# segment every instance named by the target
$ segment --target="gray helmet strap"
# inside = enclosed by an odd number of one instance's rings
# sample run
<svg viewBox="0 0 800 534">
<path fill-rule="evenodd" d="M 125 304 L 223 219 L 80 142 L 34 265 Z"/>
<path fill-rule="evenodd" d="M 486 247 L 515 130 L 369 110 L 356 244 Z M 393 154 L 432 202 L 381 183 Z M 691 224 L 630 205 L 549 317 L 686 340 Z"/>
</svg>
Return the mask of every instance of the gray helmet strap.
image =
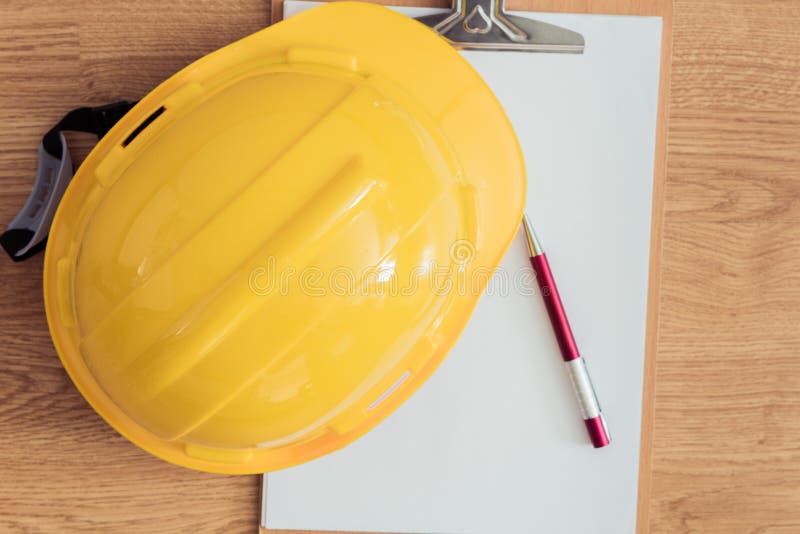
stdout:
<svg viewBox="0 0 800 534">
<path fill-rule="evenodd" d="M 9 224 L 7 229 L 0 237 L 0 244 L 14 261 L 21 261 L 35 254 L 45 246 L 51 223 L 59 203 L 73 175 L 73 166 L 64 131 L 78 131 L 96 134 L 100 139 L 136 102 L 121 101 L 107 106 L 78 108 L 69 112 L 43 138 L 38 149 L 38 166 L 33 188 L 21 210 Z"/>
</svg>

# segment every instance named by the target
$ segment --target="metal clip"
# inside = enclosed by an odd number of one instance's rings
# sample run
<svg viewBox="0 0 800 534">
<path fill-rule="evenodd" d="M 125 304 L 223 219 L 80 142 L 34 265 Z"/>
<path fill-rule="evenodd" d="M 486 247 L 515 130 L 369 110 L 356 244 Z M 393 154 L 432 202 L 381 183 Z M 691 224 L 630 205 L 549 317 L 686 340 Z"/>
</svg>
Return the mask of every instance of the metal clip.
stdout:
<svg viewBox="0 0 800 534">
<path fill-rule="evenodd" d="M 507 14 L 505 10 L 505 0 L 452 0 L 452 11 L 448 13 L 418 17 L 417 20 L 429 26 L 459 49 L 567 53 L 583 54 L 585 42 L 581 34 L 558 26 L 518 16 Z"/>
</svg>

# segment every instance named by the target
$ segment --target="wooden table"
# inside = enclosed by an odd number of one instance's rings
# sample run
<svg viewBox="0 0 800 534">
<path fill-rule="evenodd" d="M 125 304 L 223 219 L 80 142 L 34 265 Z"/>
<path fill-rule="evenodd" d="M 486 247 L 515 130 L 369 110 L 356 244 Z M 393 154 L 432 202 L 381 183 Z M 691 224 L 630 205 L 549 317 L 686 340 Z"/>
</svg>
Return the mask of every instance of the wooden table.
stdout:
<svg viewBox="0 0 800 534">
<path fill-rule="evenodd" d="M 800 201 L 800 3 L 794 1 L 682 0 L 675 2 L 672 21 L 674 38 L 663 227 L 663 254 L 656 277 L 658 284 L 654 417 L 640 510 L 643 530 L 655 532 L 800 533 Z M 0 532 L 255 532 L 258 515 L 258 477 L 225 477 L 192 472 L 155 460 L 117 435 L 84 402 L 62 370 L 49 339 L 41 302 L 41 256 L 22 264 L 0 259 Z M 8 222 L 24 202 L 35 171 L 35 150 L 41 136 L 66 110 L 81 105 L 137 98 L 191 60 L 268 24 L 268 0 L 103 2 L 99 0 L 3 0 L 0 13 L 0 221 Z M 567 9 L 585 0 L 530 0 L 532 5 Z M 652 3 L 648 0 L 622 0 L 635 10 Z M 74 139 L 86 149 L 87 137 Z"/>
</svg>

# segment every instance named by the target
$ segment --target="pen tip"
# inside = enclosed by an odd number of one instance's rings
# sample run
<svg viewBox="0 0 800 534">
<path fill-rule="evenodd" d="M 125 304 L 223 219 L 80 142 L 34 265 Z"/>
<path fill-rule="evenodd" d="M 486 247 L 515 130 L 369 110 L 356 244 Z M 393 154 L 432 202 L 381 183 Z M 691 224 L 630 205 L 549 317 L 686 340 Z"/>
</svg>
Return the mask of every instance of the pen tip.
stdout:
<svg viewBox="0 0 800 534">
<path fill-rule="evenodd" d="M 526 235 L 529 252 L 531 257 L 541 254 L 543 251 L 529 219 L 526 213 L 523 213 L 523 219 L 522 224 Z"/>
</svg>

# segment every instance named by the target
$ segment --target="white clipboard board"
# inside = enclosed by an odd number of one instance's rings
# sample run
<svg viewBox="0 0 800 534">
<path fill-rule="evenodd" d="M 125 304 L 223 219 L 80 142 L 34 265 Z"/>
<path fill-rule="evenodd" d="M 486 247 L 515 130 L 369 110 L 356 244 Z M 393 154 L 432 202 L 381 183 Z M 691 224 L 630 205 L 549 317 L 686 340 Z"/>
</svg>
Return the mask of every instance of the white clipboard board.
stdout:
<svg viewBox="0 0 800 534">
<path fill-rule="evenodd" d="M 495 276 L 459 342 L 430 380 L 406 403 L 370 433 L 344 449 L 304 465 L 264 476 L 262 524 L 270 529 L 341 530 L 359 532 L 452 533 L 467 534 L 540 532 L 622 533 L 635 532 L 644 366 L 652 199 L 662 22 L 660 17 L 514 13 L 575 31 L 586 39 L 583 54 L 533 54 L 497 51 L 464 51 L 464 55 L 489 83 L 508 113 L 525 153 L 529 182 L 527 209 L 546 248 L 578 343 L 589 366 L 614 440 L 611 446 L 596 451 L 590 447 L 541 299 L 514 290 L 514 274 L 530 268 L 523 235 L 511 246 L 499 270 L 509 287 Z M 284 3 L 285 18 L 317 4 L 311 2 L 291 0 Z M 424 8 L 395 8 L 413 17 L 444 12 Z"/>
</svg>

